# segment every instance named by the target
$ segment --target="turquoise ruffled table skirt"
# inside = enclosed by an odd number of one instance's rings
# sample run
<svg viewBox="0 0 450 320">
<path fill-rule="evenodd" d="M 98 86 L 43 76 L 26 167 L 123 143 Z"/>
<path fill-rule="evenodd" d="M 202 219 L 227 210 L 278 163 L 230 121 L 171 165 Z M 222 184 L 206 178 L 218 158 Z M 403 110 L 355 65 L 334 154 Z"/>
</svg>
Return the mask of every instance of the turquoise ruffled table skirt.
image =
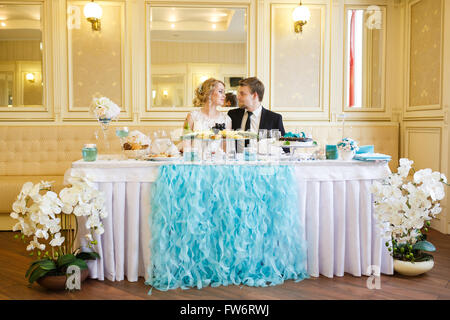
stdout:
<svg viewBox="0 0 450 320">
<path fill-rule="evenodd" d="M 162 165 L 158 177 L 152 188 L 150 225 L 151 239 L 150 243 L 151 261 L 148 271 L 149 277 L 146 283 L 159 290 L 165 291 L 169 289 L 229 285 L 267 286 L 281 284 L 287 279 L 299 281 L 308 277 L 306 264 L 307 258 L 304 228 L 301 224 L 298 209 L 298 197 L 294 169 L 290 166 L 236 166 Z"/>
</svg>

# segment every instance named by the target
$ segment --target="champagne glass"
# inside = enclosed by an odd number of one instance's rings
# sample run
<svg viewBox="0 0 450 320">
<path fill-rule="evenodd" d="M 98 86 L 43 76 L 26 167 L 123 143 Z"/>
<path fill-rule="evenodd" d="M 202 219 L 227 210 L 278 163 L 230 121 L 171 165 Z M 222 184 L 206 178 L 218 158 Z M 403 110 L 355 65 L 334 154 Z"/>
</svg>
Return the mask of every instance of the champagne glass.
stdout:
<svg viewBox="0 0 450 320">
<path fill-rule="evenodd" d="M 125 142 L 125 138 L 129 135 L 129 131 L 128 127 L 117 127 L 115 132 L 117 137 L 119 137 L 119 139 L 121 146 L 122 151 L 124 151 L 124 147 L 123 146 Z"/>
</svg>

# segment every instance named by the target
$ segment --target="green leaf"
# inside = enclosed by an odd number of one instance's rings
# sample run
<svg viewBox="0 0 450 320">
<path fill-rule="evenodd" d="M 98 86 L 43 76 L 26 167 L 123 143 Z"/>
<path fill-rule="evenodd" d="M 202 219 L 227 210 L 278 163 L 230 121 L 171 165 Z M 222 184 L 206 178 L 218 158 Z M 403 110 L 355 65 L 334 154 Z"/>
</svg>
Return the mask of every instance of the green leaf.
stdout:
<svg viewBox="0 0 450 320">
<path fill-rule="evenodd" d="M 39 265 L 42 269 L 50 271 L 50 270 L 54 270 L 56 269 L 56 265 L 55 264 L 52 260 L 46 259 L 45 259 L 39 263 Z"/>
<path fill-rule="evenodd" d="M 27 271 L 26 270 L 25 278 L 28 278 L 30 273 L 35 269 L 40 267 L 39 266 L 35 264 L 31 264 Z"/>
<path fill-rule="evenodd" d="M 58 268 L 60 268 L 73 262 L 76 258 L 74 255 L 70 254 L 66 254 L 59 257 L 57 261 Z"/>
<path fill-rule="evenodd" d="M 92 260 L 99 259 L 100 257 L 100 255 L 98 253 L 94 252 L 81 252 L 75 256 L 77 257 L 75 258 L 86 260 Z"/>
<path fill-rule="evenodd" d="M 46 275 L 49 271 L 50 270 L 45 270 L 38 267 L 30 274 L 29 281 L 30 284 L 34 282 L 40 278 Z"/>
<path fill-rule="evenodd" d="M 433 244 L 425 240 L 417 242 L 416 242 L 413 247 L 414 250 L 419 250 L 431 252 L 434 252 L 436 249 Z"/>
<path fill-rule="evenodd" d="M 417 257 L 415 261 L 418 262 L 426 261 L 431 260 L 433 260 L 433 256 L 431 254 L 423 253 L 421 254 Z"/>
<path fill-rule="evenodd" d="M 81 270 L 86 269 L 88 268 L 87 264 L 84 260 L 80 259 L 76 259 L 67 266 L 73 265 L 77 265 L 76 266 L 80 267 Z"/>
</svg>

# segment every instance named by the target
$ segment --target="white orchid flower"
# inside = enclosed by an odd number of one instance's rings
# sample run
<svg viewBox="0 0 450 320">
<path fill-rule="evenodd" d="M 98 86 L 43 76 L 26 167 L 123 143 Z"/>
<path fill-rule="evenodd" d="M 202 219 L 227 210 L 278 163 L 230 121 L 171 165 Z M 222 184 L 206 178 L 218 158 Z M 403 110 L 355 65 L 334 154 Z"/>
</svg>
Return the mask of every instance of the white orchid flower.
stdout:
<svg viewBox="0 0 450 320">
<path fill-rule="evenodd" d="M 31 182 L 26 182 L 22 187 L 20 194 L 24 195 L 28 195 L 31 191 L 33 187 L 33 183 Z"/>
<path fill-rule="evenodd" d="M 61 246 L 65 239 L 65 237 L 61 237 L 61 235 L 59 232 L 55 234 L 49 244 L 54 247 L 57 246 Z"/>
<path fill-rule="evenodd" d="M 45 245 L 38 242 L 38 239 L 35 235 L 32 241 L 30 241 L 30 243 L 25 250 L 30 251 L 31 251 L 35 249 L 43 250 L 45 249 Z"/>
<path fill-rule="evenodd" d="M 95 233 L 98 235 L 100 235 L 104 233 L 104 230 L 103 225 L 98 226 L 95 230 Z"/>
<path fill-rule="evenodd" d="M 36 237 L 39 238 L 43 238 L 47 240 L 49 236 L 47 231 L 42 229 L 37 229 L 35 232 Z"/>
<path fill-rule="evenodd" d="M 26 210 L 26 203 L 25 199 L 17 199 L 13 204 L 12 208 L 14 212 L 19 213 L 24 213 Z"/>
</svg>

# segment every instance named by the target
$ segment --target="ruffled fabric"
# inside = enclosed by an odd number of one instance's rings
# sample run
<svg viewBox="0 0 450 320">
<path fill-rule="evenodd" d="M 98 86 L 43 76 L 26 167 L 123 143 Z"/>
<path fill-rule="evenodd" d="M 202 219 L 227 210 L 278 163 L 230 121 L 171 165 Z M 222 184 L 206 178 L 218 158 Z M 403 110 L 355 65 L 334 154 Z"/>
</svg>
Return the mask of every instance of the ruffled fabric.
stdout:
<svg viewBox="0 0 450 320">
<path fill-rule="evenodd" d="M 300 222 L 298 207 L 298 197 L 293 168 L 289 166 L 240 166 L 162 165 L 160 169 L 159 176 L 152 188 L 150 226 L 152 236 L 150 241 L 151 259 L 147 284 L 161 291 L 179 288 L 185 289 L 194 287 L 238 285 L 259 286 L 278 285 L 289 279 L 299 281 L 309 277 L 306 270 L 307 248 L 304 238 L 304 227 Z"/>
</svg>

